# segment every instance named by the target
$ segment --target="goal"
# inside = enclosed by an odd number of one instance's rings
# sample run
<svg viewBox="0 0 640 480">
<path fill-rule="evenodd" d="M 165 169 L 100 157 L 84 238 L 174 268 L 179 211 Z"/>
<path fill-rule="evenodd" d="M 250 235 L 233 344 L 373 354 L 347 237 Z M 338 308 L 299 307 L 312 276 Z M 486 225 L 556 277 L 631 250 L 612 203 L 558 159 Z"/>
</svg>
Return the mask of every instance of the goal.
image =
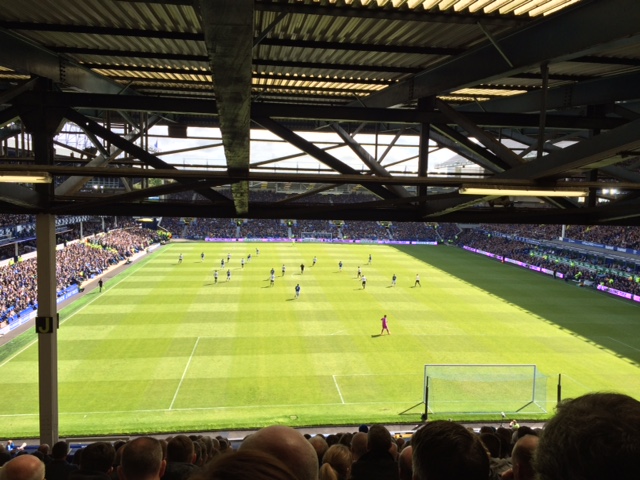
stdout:
<svg viewBox="0 0 640 480">
<path fill-rule="evenodd" d="M 546 376 L 540 373 L 535 364 L 426 364 L 424 368 L 424 395 L 425 413 L 446 414 L 502 414 L 506 415 L 520 413 L 546 413 Z"/>
<path fill-rule="evenodd" d="M 329 242 L 333 239 L 333 232 L 318 232 L 314 231 L 312 232 L 302 232 L 301 235 L 302 240 L 310 242 L 310 241 Z"/>
</svg>

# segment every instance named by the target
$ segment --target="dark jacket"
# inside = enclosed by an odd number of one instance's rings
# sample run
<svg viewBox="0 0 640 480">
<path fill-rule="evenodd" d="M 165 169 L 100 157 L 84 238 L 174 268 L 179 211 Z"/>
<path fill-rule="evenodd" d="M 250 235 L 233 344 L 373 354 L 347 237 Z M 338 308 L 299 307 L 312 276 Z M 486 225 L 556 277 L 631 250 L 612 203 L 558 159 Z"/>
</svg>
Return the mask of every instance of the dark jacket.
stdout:
<svg viewBox="0 0 640 480">
<path fill-rule="evenodd" d="M 352 466 L 352 480 L 399 480 L 398 465 L 389 452 L 373 452 L 369 451 L 360 457 Z"/>
<path fill-rule="evenodd" d="M 166 469 L 162 480 L 185 480 L 189 477 L 200 468 L 194 464 L 182 462 L 167 462 Z"/>
<path fill-rule="evenodd" d="M 68 480 L 111 480 L 111 477 L 107 473 L 99 471 L 89 470 L 84 470 L 80 469 L 73 472 L 69 475 Z"/>
<path fill-rule="evenodd" d="M 46 465 L 45 472 L 45 478 L 48 480 L 68 480 L 69 475 L 73 472 L 77 472 L 79 466 L 71 464 L 65 460 L 53 459 Z"/>
</svg>

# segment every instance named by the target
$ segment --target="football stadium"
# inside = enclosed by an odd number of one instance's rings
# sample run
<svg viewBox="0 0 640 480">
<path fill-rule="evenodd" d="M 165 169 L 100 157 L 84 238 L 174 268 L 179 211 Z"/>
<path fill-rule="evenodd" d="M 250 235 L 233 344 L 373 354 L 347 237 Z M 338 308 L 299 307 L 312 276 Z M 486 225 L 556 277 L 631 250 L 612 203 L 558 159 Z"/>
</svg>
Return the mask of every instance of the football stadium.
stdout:
<svg viewBox="0 0 640 480">
<path fill-rule="evenodd" d="M 0 480 L 494 480 L 635 479 L 640 448 L 640 104 L 640 3 L 636 0 L 64 0 L 6 2 L 0 14 L 0 418 Z"/>
<path fill-rule="evenodd" d="M 639 264 L 611 264 L 594 249 L 590 264 L 571 259 L 571 248 L 531 243 L 514 235 L 519 226 L 490 230 L 490 225 L 464 231 L 453 225 L 414 225 L 421 244 L 380 239 L 403 233 L 373 223 L 355 222 L 351 230 L 370 233 L 356 242 L 291 241 L 284 237 L 293 228 L 275 221 L 270 229 L 280 228 L 281 237 L 256 237 L 239 243 L 190 240 L 217 222 L 195 221 L 187 227 L 177 218 L 165 222 L 188 236 L 152 244 L 157 232 L 137 226 L 111 230 L 101 242 L 122 236 L 135 245 L 135 262 L 117 257 L 124 267 L 110 267 L 99 273 L 88 269 L 80 298 L 61 310 L 59 343 L 60 427 L 71 436 L 113 435 L 208 430 L 241 430 L 281 423 L 296 426 L 420 423 L 422 418 L 500 422 L 505 414 L 510 419 L 543 420 L 549 418 L 559 397 L 575 397 L 591 391 L 620 391 L 632 395 L 638 390 L 637 299 L 625 299 L 609 282 L 635 287 L 638 273 L 612 274 Z M 5 436 L 34 437 L 38 432 L 37 333 L 29 330 L 2 347 L 2 390 L 12 398 L 23 398 L 4 407 L 2 424 Z M 589 238 L 607 231 L 607 227 L 575 231 Z M 381 316 L 388 317 L 388 330 L 381 329 Z M 69 244 L 67 248 L 87 249 L 86 244 Z"/>
</svg>

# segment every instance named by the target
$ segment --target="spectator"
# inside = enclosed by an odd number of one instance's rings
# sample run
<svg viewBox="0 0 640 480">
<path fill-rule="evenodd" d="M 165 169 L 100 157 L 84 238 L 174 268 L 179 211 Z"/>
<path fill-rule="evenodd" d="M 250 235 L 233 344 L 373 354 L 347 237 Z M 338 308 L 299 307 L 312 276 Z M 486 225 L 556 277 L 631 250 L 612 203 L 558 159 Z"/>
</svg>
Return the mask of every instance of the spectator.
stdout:
<svg viewBox="0 0 640 480">
<path fill-rule="evenodd" d="M 242 443 L 239 450 L 259 450 L 274 456 L 288 466 L 297 480 L 317 480 L 319 468 L 317 454 L 307 439 L 298 431 L 290 427 L 274 425 L 259 430 L 245 439 Z"/>
<path fill-rule="evenodd" d="M 502 446 L 500 438 L 496 433 L 491 433 L 485 430 L 485 433 L 480 433 L 479 437 L 481 441 L 488 453 L 490 458 L 490 466 L 493 478 L 501 478 L 501 474 L 511 469 L 511 464 L 509 460 L 502 457 Z"/>
<path fill-rule="evenodd" d="M 433 421 L 424 425 L 417 430 L 412 439 L 414 480 L 444 480 L 453 479 L 476 480 L 488 480 L 490 473 L 490 466 L 489 457 L 478 436 L 460 424 L 446 421 Z"/>
<path fill-rule="evenodd" d="M 533 466 L 534 453 L 538 446 L 539 438 L 534 435 L 525 435 L 518 440 L 515 445 L 511 456 L 512 468 L 503 474 L 502 478 L 506 480 L 510 479 L 517 480 L 535 480 L 535 472 Z"/>
<path fill-rule="evenodd" d="M 187 435 L 177 435 L 169 440 L 167 446 L 166 470 L 162 480 L 185 480 L 199 469 L 194 463 L 196 458 L 194 445 L 192 440 Z"/>
<path fill-rule="evenodd" d="M 162 446 L 159 440 L 149 437 L 139 437 L 129 442 L 122 447 L 122 451 L 120 465 L 117 470 L 119 480 L 159 480 L 163 477 L 166 466 L 166 462 L 163 457 L 163 451 Z"/>
<path fill-rule="evenodd" d="M 192 477 L 191 480 L 300 480 L 291 471 L 285 463 L 273 456 L 259 450 L 248 449 L 223 455 L 219 455 L 201 472 Z"/>
<path fill-rule="evenodd" d="M 47 480 L 67 480 L 70 474 L 78 470 L 78 466 L 68 463 L 69 445 L 66 441 L 59 441 L 53 445 L 52 452 L 52 460 L 46 466 L 46 476 Z"/>
<path fill-rule="evenodd" d="M 0 467 L 1 467 L 7 463 L 12 457 L 10 453 L 5 450 L 4 446 L 0 445 Z"/>
<path fill-rule="evenodd" d="M 349 480 L 352 466 L 352 458 L 350 450 L 347 446 L 340 444 L 335 444 L 329 448 L 323 456 L 322 463 L 320 470 L 320 480 Z"/>
<path fill-rule="evenodd" d="M 319 434 L 309 439 L 309 442 L 313 447 L 317 454 L 319 464 L 322 464 L 322 460 L 329 447 L 329 446 L 323 435 Z"/>
<path fill-rule="evenodd" d="M 113 465 L 115 458 L 115 449 L 110 443 L 104 442 L 95 442 L 84 448 L 80 463 L 80 469 L 69 474 L 69 480 L 111 480 L 110 474 L 113 469 Z"/>
<path fill-rule="evenodd" d="M 45 466 L 43 462 L 33 455 L 18 455 L 18 456 L 8 461 L 0 470 L 0 480 L 44 480 L 45 476 Z"/>
<path fill-rule="evenodd" d="M 353 435 L 351 443 L 351 449 L 353 461 L 354 462 L 358 461 L 367 451 L 367 433 L 366 433 L 360 431 Z"/>
<path fill-rule="evenodd" d="M 40 452 L 43 456 L 43 460 L 46 466 L 50 461 L 51 459 L 50 452 L 50 446 L 47 444 L 41 444 L 38 448 L 37 452 Z"/>
<path fill-rule="evenodd" d="M 367 435 L 367 452 L 358 459 L 352 466 L 352 480 L 398 480 L 398 467 L 390 451 L 392 444 L 391 435 L 387 428 L 381 425 L 374 425 L 369 428 Z"/>
<path fill-rule="evenodd" d="M 541 437 L 534 459 L 534 468 L 540 480 L 572 479 L 591 480 L 613 479 L 620 480 L 638 479 L 638 459 L 640 459 L 640 402 L 628 396 L 615 393 L 592 393 L 562 403 L 558 406 L 556 415 L 548 422 Z"/>
<path fill-rule="evenodd" d="M 413 448 L 410 444 L 401 450 L 398 460 L 399 480 L 412 480 L 413 476 L 412 460 L 412 456 Z"/>
</svg>

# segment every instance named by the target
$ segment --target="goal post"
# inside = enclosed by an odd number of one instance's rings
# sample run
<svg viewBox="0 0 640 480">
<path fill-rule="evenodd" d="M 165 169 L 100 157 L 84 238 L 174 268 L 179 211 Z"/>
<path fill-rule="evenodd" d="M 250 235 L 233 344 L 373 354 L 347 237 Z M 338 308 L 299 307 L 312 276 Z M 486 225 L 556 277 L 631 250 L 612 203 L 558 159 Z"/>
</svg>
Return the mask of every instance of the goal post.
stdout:
<svg viewBox="0 0 640 480">
<path fill-rule="evenodd" d="M 314 231 L 310 232 L 304 231 L 301 234 L 301 239 L 308 242 L 315 241 L 324 242 L 328 241 L 332 241 L 333 237 L 333 233 L 324 231 L 320 232 Z"/>
<path fill-rule="evenodd" d="M 541 373 L 535 364 L 426 364 L 424 368 L 424 395 L 425 413 L 444 414 L 499 414 L 546 413 L 546 376 Z"/>
</svg>

